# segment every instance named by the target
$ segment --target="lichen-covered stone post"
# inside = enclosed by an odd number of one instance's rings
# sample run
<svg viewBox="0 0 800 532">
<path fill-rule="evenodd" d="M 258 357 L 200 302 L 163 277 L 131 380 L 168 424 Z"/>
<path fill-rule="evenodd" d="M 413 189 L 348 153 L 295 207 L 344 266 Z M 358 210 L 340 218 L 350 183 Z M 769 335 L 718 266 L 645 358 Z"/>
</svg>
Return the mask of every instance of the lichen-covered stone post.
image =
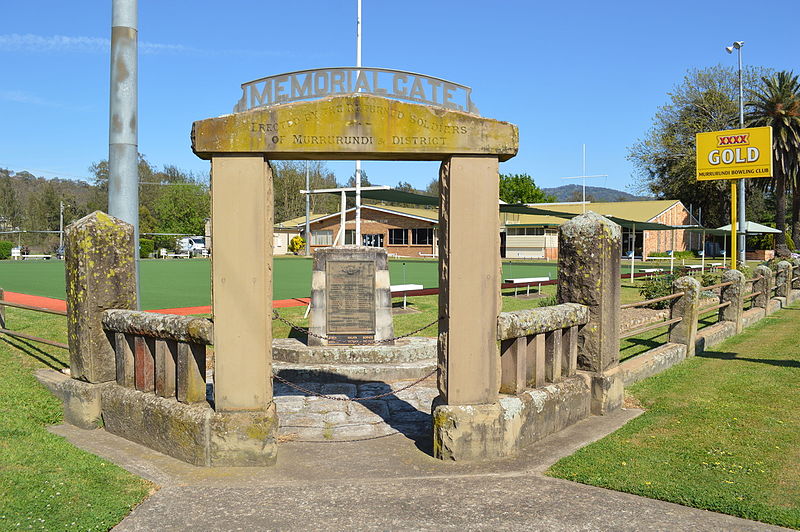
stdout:
<svg viewBox="0 0 800 532">
<path fill-rule="evenodd" d="M 669 326 L 669 342 L 686 345 L 686 357 L 695 356 L 695 347 L 698 324 L 699 298 L 701 285 L 694 277 L 685 276 L 677 279 L 673 282 L 673 293 L 684 293 L 680 297 L 670 300 L 670 319 L 682 318 L 680 322 L 674 323 Z"/>
<path fill-rule="evenodd" d="M 793 266 L 792 271 L 791 288 L 795 290 L 800 290 L 800 259 L 796 258 L 790 260 Z"/>
<path fill-rule="evenodd" d="M 733 323 L 737 334 L 743 330 L 743 323 L 744 301 L 746 282 L 744 275 L 739 270 L 727 270 L 722 274 L 721 282 L 726 283 L 731 282 L 732 284 L 721 288 L 720 293 L 720 305 L 730 301 L 730 305 L 723 307 L 719 310 L 719 321 L 727 321 Z"/>
<path fill-rule="evenodd" d="M 769 267 L 762 265 L 755 268 L 755 274 L 761 278 L 754 282 L 754 291 L 759 293 L 754 299 L 754 306 L 766 309 L 769 301 L 771 298 L 771 292 L 773 284 L 773 272 Z"/>
<path fill-rule="evenodd" d="M 116 380 L 115 350 L 113 342 L 104 331 L 102 323 L 103 311 L 110 309 L 136 309 L 135 270 L 135 251 L 133 226 L 100 211 L 96 211 L 68 226 L 65 231 L 65 269 L 67 300 L 67 322 L 70 359 L 70 373 L 73 378 L 92 383 L 100 383 Z"/>
<path fill-rule="evenodd" d="M 499 355 L 496 342 L 496 331 L 500 300 L 499 225 L 498 199 L 499 189 L 498 157 L 457 157 L 453 156 L 442 163 L 440 173 L 440 221 L 438 233 L 440 254 L 439 291 L 439 313 L 440 317 L 438 349 L 438 383 L 441 403 L 451 405 L 487 404 L 497 401 L 499 385 L 498 363 Z"/>
<path fill-rule="evenodd" d="M 777 297 L 781 297 L 788 298 L 790 289 L 790 284 L 792 269 L 791 265 L 788 261 L 782 260 L 777 265 L 777 271 L 775 276 L 776 294 Z"/>
<path fill-rule="evenodd" d="M 623 399 L 623 383 L 619 370 L 619 337 L 621 230 L 619 226 L 602 216 L 591 211 L 576 217 L 561 225 L 559 232 L 559 265 L 557 297 L 559 303 L 577 303 L 589 306 L 589 321 L 579 335 L 578 368 L 588 372 L 591 378 L 592 398 L 591 412 L 597 415 L 605 414 L 620 407 Z"/>
</svg>

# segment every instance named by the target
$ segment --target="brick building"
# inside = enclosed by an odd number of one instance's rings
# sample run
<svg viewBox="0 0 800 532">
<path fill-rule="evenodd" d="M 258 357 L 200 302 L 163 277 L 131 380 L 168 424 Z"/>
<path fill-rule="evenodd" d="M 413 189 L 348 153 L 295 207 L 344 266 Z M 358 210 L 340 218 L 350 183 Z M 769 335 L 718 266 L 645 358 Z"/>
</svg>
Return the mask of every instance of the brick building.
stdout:
<svg viewBox="0 0 800 532">
<path fill-rule="evenodd" d="M 699 224 L 679 200 L 652 200 L 653 201 L 605 202 L 585 204 L 585 209 L 634 223 L 623 229 L 623 252 L 631 250 L 631 238 L 635 238 L 633 248 L 637 256 L 669 251 L 696 250 L 702 246 L 700 236 L 681 229 L 651 230 L 634 229 L 635 223 L 682 226 Z M 437 255 L 437 239 L 438 209 L 413 208 L 382 205 L 362 205 L 362 241 L 364 245 L 386 248 L 388 253 L 406 257 L 429 257 Z M 502 212 L 500 216 L 501 236 L 501 256 L 508 258 L 522 258 L 556 260 L 558 255 L 558 228 L 567 218 L 562 216 L 534 214 L 518 214 Z M 340 228 L 340 212 L 329 214 L 316 214 L 311 217 L 311 249 L 330 246 L 335 242 Z M 292 236 L 304 233 L 305 216 L 275 225 L 276 239 L 276 254 L 282 253 Z M 568 214 L 580 214 L 584 209 L 584 205 L 577 203 L 537 204 L 532 207 Z M 354 244 L 355 226 L 355 208 L 346 210 L 345 244 Z"/>
</svg>

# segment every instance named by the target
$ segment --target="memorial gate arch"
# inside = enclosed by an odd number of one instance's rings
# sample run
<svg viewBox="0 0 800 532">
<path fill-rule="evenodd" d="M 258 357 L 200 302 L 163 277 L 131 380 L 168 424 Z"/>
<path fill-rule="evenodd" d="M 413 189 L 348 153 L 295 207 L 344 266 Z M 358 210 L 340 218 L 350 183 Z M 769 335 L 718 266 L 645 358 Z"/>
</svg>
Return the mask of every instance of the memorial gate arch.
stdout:
<svg viewBox="0 0 800 532">
<path fill-rule="evenodd" d="M 273 201 L 271 160 L 402 160 L 441 161 L 439 225 L 440 236 L 438 382 L 441 402 L 453 405 L 494 403 L 498 395 L 497 317 L 500 309 L 498 182 L 498 163 L 514 156 L 518 149 L 518 129 L 512 124 L 477 116 L 467 87 L 408 73 L 365 68 L 310 71 L 266 78 L 243 85 L 243 95 L 232 114 L 194 122 L 191 145 L 198 156 L 211 161 L 213 255 L 212 260 L 212 287 L 215 357 L 215 403 L 217 412 L 273 412 L 271 366 Z M 380 81 L 391 75 L 387 89 L 379 89 Z M 462 104 L 456 103 L 455 96 L 467 89 Z M 335 95 L 337 86 L 356 90 Z"/>
</svg>

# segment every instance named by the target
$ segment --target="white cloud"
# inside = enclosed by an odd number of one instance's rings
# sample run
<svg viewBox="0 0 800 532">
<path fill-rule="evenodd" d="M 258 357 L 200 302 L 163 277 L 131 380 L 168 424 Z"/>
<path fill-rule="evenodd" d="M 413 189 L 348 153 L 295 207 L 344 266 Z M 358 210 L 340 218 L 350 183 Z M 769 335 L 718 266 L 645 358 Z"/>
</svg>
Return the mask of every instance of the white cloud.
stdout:
<svg viewBox="0 0 800 532">
<path fill-rule="evenodd" d="M 21 91 L 16 90 L 12 91 L 0 91 L 0 100 L 8 101 L 10 102 L 53 107 L 59 107 L 59 105 L 54 102 L 49 101 L 34 95 Z"/>
<path fill-rule="evenodd" d="M 31 34 L 14 34 L 0 34 L 0 52 L 28 52 L 41 53 L 64 52 L 93 53 L 108 53 L 110 49 L 110 39 L 105 38 L 81 36 L 65 36 L 61 35 L 47 36 Z M 143 41 L 139 41 L 138 46 L 140 54 L 146 55 L 169 54 L 242 55 L 268 56 L 289 55 L 284 51 L 220 50 L 204 50 L 177 44 L 155 43 Z"/>
</svg>

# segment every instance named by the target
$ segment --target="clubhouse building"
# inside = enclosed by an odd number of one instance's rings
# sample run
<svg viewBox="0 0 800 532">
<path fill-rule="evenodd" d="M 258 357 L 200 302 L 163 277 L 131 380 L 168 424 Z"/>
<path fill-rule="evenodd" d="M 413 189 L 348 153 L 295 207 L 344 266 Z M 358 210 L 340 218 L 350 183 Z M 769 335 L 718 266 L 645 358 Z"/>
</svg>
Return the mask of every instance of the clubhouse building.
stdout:
<svg viewBox="0 0 800 532">
<path fill-rule="evenodd" d="M 558 227 L 568 219 L 568 215 L 575 215 L 587 210 L 626 221 L 623 231 L 623 251 L 646 257 L 652 253 L 701 249 L 703 245 L 699 234 L 679 229 L 652 228 L 659 225 L 674 226 L 700 225 L 678 199 L 622 202 L 534 204 L 536 210 L 549 210 L 555 214 L 518 214 L 507 212 L 500 212 L 501 256 L 507 258 L 554 260 L 558 257 Z M 361 209 L 362 245 L 385 248 L 390 255 L 413 258 L 437 256 L 438 209 L 364 204 Z M 328 214 L 314 214 L 311 218 L 311 250 L 334 245 L 341 228 L 341 212 Z M 296 235 L 305 235 L 305 216 L 275 224 L 275 254 L 288 253 L 288 242 Z M 345 212 L 344 241 L 347 245 L 355 243 L 355 207 Z"/>
</svg>

